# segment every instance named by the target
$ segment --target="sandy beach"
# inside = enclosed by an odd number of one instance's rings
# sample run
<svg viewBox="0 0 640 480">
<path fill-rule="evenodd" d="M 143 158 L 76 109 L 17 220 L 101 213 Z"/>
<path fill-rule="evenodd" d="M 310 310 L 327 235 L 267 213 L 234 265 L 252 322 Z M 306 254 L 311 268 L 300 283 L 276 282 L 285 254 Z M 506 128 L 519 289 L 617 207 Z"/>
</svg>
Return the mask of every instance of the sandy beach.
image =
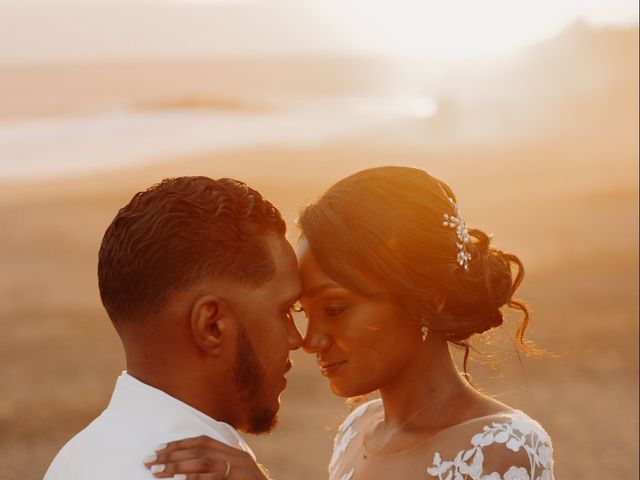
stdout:
<svg viewBox="0 0 640 480">
<path fill-rule="evenodd" d="M 294 242 L 297 209 L 339 178 L 365 167 L 387 164 L 417 165 L 446 180 L 456 191 L 468 224 L 492 232 L 497 246 L 520 255 L 528 270 L 521 296 L 533 307 L 534 315 L 528 337 L 555 355 L 544 358 L 523 358 L 521 367 L 509 338 L 514 322 L 474 342 L 477 347 L 470 369 L 474 382 L 483 390 L 539 420 L 554 440 L 557 479 L 637 478 L 638 459 L 638 152 L 637 29 L 599 44 L 607 47 L 587 62 L 573 50 L 561 57 L 569 41 L 554 45 L 552 57 L 542 55 L 543 50 L 530 50 L 526 68 L 500 78 L 526 78 L 527 69 L 541 72 L 541 65 L 563 65 L 562 75 L 542 74 L 532 83 L 509 82 L 509 95 L 462 103 L 458 97 L 431 90 L 441 109 L 431 120 L 413 116 L 395 118 L 310 143 L 286 144 L 286 130 L 281 141 L 222 150 L 205 145 L 191 154 L 161 154 L 148 163 L 120 165 L 95 173 L 82 172 L 69 176 L 5 181 L 0 192 L 0 328 L 0 373 L 4 381 L 0 403 L 0 479 L 39 479 L 60 447 L 106 406 L 117 374 L 124 368 L 123 351 L 99 300 L 95 273 L 98 249 L 103 232 L 117 211 L 134 193 L 168 176 L 193 175 L 240 178 L 259 190 L 282 210 Z M 276 479 L 326 480 L 333 435 L 349 406 L 331 395 L 311 356 L 295 351 L 287 390 L 282 399 L 281 426 L 269 437 L 247 437 L 257 455 Z M 139 96 L 126 94 L 128 87 L 116 82 L 119 88 L 87 89 L 91 101 L 64 113 L 64 117 L 92 114 L 136 102 Z M 39 118 L 37 100 L 46 97 L 46 87 L 31 87 L 31 100 L 11 103 L 0 115 L 4 122 L 50 118 L 61 113 L 53 107 Z M 510 125 L 507 136 L 482 142 L 460 129 L 459 118 L 488 119 L 484 127 Z M 614 79 L 577 92 L 583 65 L 611 69 L 615 63 Z M 205 94 L 185 71 L 181 82 L 172 83 L 175 96 L 160 89 L 153 100 Z M 533 85 L 548 87 L 548 104 L 518 95 Z M 25 87 L 32 78 L 28 68 L 2 67 L 12 71 L 12 85 Z M 102 67 L 114 78 L 125 78 L 122 66 Z M 222 88 L 209 94 L 244 99 L 240 93 Z M 99 85 L 106 77 L 91 69 L 84 77 Z M 246 86 L 245 98 L 258 98 L 254 86 Z M 103 143 L 100 155 L 122 151 Z M 310 94 L 317 98 L 317 91 L 300 80 Z"/>
</svg>

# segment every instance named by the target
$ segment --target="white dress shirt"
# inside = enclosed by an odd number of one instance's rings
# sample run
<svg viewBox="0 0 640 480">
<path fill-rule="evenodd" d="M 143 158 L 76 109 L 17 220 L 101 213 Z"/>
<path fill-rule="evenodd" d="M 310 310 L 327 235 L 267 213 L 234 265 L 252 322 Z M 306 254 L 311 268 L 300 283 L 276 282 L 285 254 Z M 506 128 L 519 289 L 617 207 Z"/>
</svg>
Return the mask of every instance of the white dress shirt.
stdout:
<svg viewBox="0 0 640 480">
<path fill-rule="evenodd" d="M 234 428 L 223 422 L 217 421 L 166 393 L 143 383 L 124 372 L 117 380 L 114 392 L 106 410 L 89 425 L 69 441 L 56 456 L 45 475 L 44 480 L 150 480 L 155 478 L 143 464 L 143 458 L 154 453 L 156 446 L 172 441 L 203 434 L 254 455 L 250 448 Z"/>
</svg>

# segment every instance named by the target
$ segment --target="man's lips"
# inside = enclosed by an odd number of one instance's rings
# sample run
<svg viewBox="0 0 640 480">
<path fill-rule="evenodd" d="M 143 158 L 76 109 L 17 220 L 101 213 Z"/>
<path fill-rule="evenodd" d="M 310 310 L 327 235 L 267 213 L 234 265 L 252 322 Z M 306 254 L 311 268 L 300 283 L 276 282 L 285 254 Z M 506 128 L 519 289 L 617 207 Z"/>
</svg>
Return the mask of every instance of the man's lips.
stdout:
<svg viewBox="0 0 640 480">
<path fill-rule="evenodd" d="M 289 372 L 292 368 L 293 364 L 291 360 L 292 359 L 288 359 L 286 363 L 285 369 L 285 373 Z"/>
<path fill-rule="evenodd" d="M 292 359 L 287 359 L 287 361 L 285 365 L 285 369 L 282 378 L 283 389 L 286 388 L 287 384 L 287 380 L 285 376 L 292 368 L 293 364 L 291 360 Z"/>
<path fill-rule="evenodd" d="M 321 369 L 321 374 L 328 377 L 334 375 L 338 370 L 341 366 L 347 363 L 346 361 L 340 361 L 336 362 L 328 361 L 319 361 L 317 362 Z"/>
</svg>

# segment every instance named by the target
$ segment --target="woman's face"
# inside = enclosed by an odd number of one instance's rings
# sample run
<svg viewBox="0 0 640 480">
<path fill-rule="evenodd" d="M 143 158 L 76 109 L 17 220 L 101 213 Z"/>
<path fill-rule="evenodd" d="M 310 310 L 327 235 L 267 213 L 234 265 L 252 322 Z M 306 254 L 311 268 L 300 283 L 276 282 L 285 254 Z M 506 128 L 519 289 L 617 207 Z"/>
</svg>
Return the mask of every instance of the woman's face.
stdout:
<svg viewBox="0 0 640 480">
<path fill-rule="evenodd" d="M 334 394 L 343 397 L 362 395 L 384 387 L 394 381 L 412 361 L 421 339 L 419 324 L 405 318 L 400 309 L 386 295 L 366 296 L 342 286 L 322 271 L 303 236 L 298 244 L 297 253 L 303 291 L 300 302 L 308 318 L 308 326 L 303 345 L 307 352 L 315 353 L 322 374 L 329 379 L 330 387 Z"/>
</svg>

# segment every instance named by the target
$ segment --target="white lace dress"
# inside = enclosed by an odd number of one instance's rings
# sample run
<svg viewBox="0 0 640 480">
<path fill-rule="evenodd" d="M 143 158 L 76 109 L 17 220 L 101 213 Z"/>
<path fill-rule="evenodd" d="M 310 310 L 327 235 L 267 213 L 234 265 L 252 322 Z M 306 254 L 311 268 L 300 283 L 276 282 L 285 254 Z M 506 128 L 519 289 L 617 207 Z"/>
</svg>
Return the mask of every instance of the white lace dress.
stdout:
<svg viewBox="0 0 640 480">
<path fill-rule="evenodd" d="M 403 452 L 387 455 L 382 454 L 373 456 L 365 453 L 363 445 L 363 433 L 367 428 L 372 416 L 382 414 L 382 404 L 380 400 L 374 400 L 360 406 L 351 413 L 341 425 L 335 440 L 333 455 L 329 467 L 329 480 L 372 480 L 378 478 L 412 480 L 427 479 L 450 480 L 553 480 L 553 465 L 552 446 L 549 436 L 539 424 L 521 411 L 506 412 L 469 420 L 448 428 L 432 437 L 429 441 Z"/>
</svg>

